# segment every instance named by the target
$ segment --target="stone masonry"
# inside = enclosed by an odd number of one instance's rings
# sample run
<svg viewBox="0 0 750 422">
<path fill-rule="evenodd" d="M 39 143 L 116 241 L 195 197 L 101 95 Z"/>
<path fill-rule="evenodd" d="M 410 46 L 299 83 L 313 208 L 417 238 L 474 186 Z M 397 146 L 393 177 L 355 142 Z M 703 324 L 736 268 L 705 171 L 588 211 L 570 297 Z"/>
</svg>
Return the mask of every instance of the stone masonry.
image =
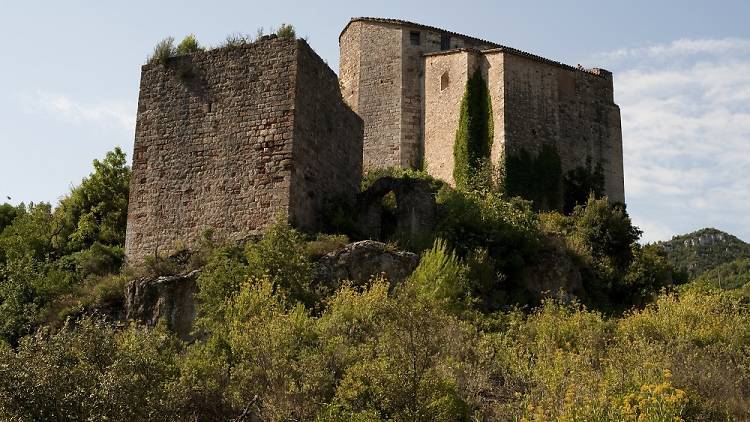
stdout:
<svg viewBox="0 0 750 422">
<path fill-rule="evenodd" d="M 353 18 L 340 33 L 340 67 L 339 78 L 304 41 L 267 36 L 254 43 L 171 58 L 164 64 L 149 64 L 142 67 L 125 249 L 129 261 L 138 262 L 153 254 L 168 254 L 180 246 L 191 248 L 207 230 L 219 241 L 240 241 L 255 235 L 281 217 L 304 231 L 316 231 L 323 227 L 325 212 L 332 203 L 354 205 L 363 170 L 387 167 L 422 167 L 438 178 L 453 183 L 453 146 L 467 79 L 479 69 L 490 91 L 494 132 L 490 160 L 498 168 L 519 152 L 536 154 L 549 145 L 558 153 L 563 174 L 590 164 L 603 170 L 606 196 L 624 203 L 622 140 L 619 109 L 613 98 L 613 78 L 607 70 L 573 67 L 484 40 L 428 26 L 394 19 Z"/>
<path fill-rule="evenodd" d="M 421 163 L 424 138 L 423 127 L 424 53 L 467 47 L 480 48 L 492 48 L 498 45 L 483 40 L 439 29 L 392 19 L 366 18 L 353 18 L 340 34 L 340 83 L 344 100 L 364 119 L 364 170 L 381 167 L 418 167 Z"/>
<path fill-rule="evenodd" d="M 553 145 L 559 153 L 563 173 L 585 166 L 589 160 L 593 166 L 601 165 L 605 178 L 605 194 L 612 200 L 624 202 L 622 143 L 619 107 L 614 103 L 612 74 L 605 70 L 573 67 L 498 44 L 432 27 L 399 20 L 375 18 L 353 18 L 340 35 L 340 81 L 343 97 L 364 120 L 364 168 L 391 167 L 423 167 L 434 176 L 452 183 L 454 138 L 458 124 L 460 106 L 468 78 L 479 68 L 488 85 L 493 109 L 494 138 L 490 157 L 494 165 L 502 165 L 507 156 L 525 150 L 531 154 L 538 153 L 544 145 Z"/>
<path fill-rule="evenodd" d="M 319 230 L 324 209 L 332 201 L 354 202 L 362 171 L 362 121 L 342 100 L 336 75 L 304 41 L 270 36 L 252 44 L 215 50 L 171 59 L 165 64 L 143 65 L 140 86 L 125 253 L 131 262 L 141 261 L 148 255 L 169 253 L 179 244 L 189 247 L 199 240 L 203 232 L 210 229 L 218 239 L 230 241 L 241 240 L 258 232 L 278 218 L 284 218 L 305 231 Z"/>
</svg>

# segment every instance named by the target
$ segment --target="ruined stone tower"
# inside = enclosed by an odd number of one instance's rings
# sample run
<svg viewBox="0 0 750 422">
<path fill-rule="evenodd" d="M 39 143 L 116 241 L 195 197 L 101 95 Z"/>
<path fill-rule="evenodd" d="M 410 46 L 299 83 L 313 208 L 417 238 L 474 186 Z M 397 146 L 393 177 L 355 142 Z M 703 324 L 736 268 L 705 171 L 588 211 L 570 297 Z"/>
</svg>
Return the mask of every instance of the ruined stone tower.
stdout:
<svg viewBox="0 0 750 422">
<path fill-rule="evenodd" d="M 424 167 L 430 174 L 453 183 L 453 148 L 461 103 L 468 80 L 476 70 L 480 71 L 490 93 L 494 130 L 490 161 L 501 168 L 516 156 L 535 158 L 547 147 L 558 155 L 560 170 L 548 169 L 559 174 L 542 176 L 559 185 L 557 196 L 561 196 L 567 180 L 582 170 L 596 169 L 603 177 L 603 193 L 615 201 L 624 202 L 622 143 L 619 107 L 614 103 L 612 74 L 604 70 L 574 67 L 490 42 L 437 28 L 394 19 L 368 18 L 353 18 L 340 34 L 340 81 L 343 98 L 364 120 L 364 169 L 380 167 Z M 547 208 L 559 208 L 563 198 L 549 198 Z"/>
<path fill-rule="evenodd" d="M 318 230 L 329 201 L 353 201 L 358 191 L 362 170 L 362 120 L 342 102 L 336 75 L 304 41 L 268 37 L 255 43 L 170 59 L 165 65 L 149 64 L 142 68 L 133 160 L 126 240 L 126 253 L 130 261 L 140 261 L 147 255 L 170 253 L 179 242 L 188 247 L 197 242 L 204 230 L 212 230 L 219 239 L 239 240 L 257 232 L 280 217 L 305 230 Z"/>
</svg>

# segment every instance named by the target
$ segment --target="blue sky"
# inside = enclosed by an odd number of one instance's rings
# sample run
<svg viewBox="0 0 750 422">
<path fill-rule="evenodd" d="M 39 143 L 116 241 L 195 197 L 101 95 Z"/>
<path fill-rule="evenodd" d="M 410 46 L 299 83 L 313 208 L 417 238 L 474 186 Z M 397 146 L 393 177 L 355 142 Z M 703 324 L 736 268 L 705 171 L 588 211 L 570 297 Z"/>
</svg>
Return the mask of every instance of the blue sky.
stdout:
<svg viewBox="0 0 750 422">
<path fill-rule="evenodd" d="M 661 240 L 710 225 L 750 240 L 750 63 L 750 5 L 737 1 L 492 1 L 449 3 L 430 1 L 327 2 L 261 1 L 118 1 L 2 2 L 0 10 L 0 79 L 4 84 L 0 102 L 0 202 L 56 201 L 91 170 L 91 161 L 119 144 L 130 156 L 141 66 L 157 41 L 169 35 L 179 38 L 193 32 L 203 44 L 218 44 L 231 32 L 255 33 L 257 29 L 291 22 L 335 71 L 338 66 L 338 34 L 351 16 L 374 16 L 406 19 L 484 38 L 571 64 L 607 68 L 615 73 L 615 97 L 622 110 L 624 139 L 626 198 L 631 216 L 643 230 L 645 241 Z"/>
</svg>

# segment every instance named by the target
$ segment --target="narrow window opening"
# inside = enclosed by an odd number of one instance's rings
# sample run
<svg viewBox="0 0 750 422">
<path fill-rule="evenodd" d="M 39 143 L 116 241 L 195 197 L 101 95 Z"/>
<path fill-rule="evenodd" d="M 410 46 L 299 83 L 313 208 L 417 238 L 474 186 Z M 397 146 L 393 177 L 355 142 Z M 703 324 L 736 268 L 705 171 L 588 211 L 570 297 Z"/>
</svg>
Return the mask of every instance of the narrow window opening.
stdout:
<svg viewBox="0 0 750 422">
<path fill-rule="evenodd" d="M 442 74 L 440 82 L 441 82 L 441 91 L 445 90 L 448 86 L 450 81 L 449 80 L 449 75 L 447 71 L 446 72 Z"/>
<path fill-rule="evenodd" d="M 441 34 L 441 50 L 445 51 L 450 49 L 450 43 L 451 39 L 450 35 L 446 34 Z"/>
<path fill-rule="evenodd" d="M 419 31 L 410 31 L 410 41 L 411 45 L 415 46 L 419 46 L 421 43 L 421 35 Z"/>
</svg>

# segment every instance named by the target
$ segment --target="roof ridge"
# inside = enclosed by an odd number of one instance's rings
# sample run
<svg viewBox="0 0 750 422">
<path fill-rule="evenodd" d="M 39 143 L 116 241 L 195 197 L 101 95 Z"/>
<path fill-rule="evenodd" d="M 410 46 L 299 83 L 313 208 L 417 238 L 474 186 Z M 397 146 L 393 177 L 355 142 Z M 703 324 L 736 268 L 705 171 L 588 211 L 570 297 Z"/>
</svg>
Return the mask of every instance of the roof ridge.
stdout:
<svg viewBox="0 0 750 422">
<path fill-rule="evenodd" d="M 472 47 L 466 47 L 458 49 L 454 49 L 438 52 L 425 53 L 425 55 L 436 55 L 440 53 L 444 54 L 453 51 L 464 51 L 473 50 L 485 53 L 490 53 L 494 51 L 502 52 L 506 52 L 537 61 L 598 76 L 603 77 L 611 72 L 604 69 L 596 68 L 585 68 L 581 65 L 573 66 L 551 59 L 511 47 L 505 46 L 494 42 L 436 27 L 413 22 L 399 19 L 371 17 L 352 17 L 345 27 L 342 30 L 339 36 L 339 42 L 342 35 L 353 22 L 362 21 L 377 22 L 398 25 L 406 25 L 438 32 L 443 32 L 452 35 L 476 41 L 493 47 L 484 49 Z"/>
</svg>

